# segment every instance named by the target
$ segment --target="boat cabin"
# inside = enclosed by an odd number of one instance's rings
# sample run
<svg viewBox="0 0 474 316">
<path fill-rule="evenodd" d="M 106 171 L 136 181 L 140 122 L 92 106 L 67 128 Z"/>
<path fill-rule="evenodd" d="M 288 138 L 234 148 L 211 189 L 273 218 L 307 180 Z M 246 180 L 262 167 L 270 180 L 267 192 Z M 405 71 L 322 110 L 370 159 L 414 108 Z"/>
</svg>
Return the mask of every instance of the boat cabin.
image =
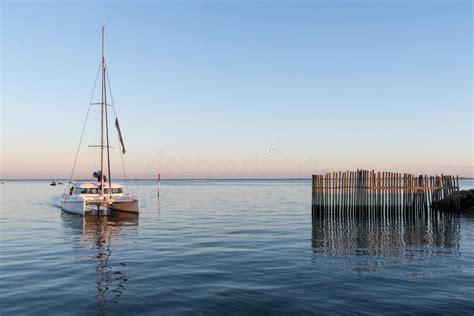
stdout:
<svg viewBox="0 0 474 316">
<path fill-rule="evenodd" d="M 88 182 L 86 183 L 77 183 L 72 186 L 69 190 L 69 195 L 81 195 L 92 196 L 100 194 L 100 182 Z M 113 182 L 109 188 L 109 183 L 104 183 L 104 194 L 110 195 L 110 189 L 113 196 L 123 195 L 123 187 Z"/>
</svg>

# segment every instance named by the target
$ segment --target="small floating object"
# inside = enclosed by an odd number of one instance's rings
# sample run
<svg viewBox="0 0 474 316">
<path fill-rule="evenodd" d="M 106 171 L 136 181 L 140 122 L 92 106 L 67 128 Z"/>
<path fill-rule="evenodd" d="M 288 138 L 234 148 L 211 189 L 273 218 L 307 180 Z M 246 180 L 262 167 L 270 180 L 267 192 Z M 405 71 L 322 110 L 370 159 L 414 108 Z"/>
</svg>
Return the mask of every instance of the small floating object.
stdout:
<svg viewBox="0 0 474 316">
<path fill-rule="evenodd" d="M 50 186 L 55 186 L 58 184 L 56 183 L 58 182 L 54 181 L 50 183 Z"/>
</svg>

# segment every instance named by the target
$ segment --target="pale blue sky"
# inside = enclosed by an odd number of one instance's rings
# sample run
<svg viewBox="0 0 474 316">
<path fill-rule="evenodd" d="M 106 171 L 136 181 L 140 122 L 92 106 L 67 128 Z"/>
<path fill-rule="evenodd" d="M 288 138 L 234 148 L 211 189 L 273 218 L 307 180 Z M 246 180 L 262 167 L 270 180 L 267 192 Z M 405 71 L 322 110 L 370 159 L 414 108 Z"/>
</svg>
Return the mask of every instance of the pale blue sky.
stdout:
<svg viewBox="0 0 474 316">
<path fill-rule="evenodd" d="M 329 170 L 364 168 L 421 173 L 453 173 L 473 177 L 472 46 L 472 5 L 470 1 L 267 1 L 151 2 L 2 2 L 1 24 L 2 126 L 2 178 L 68 177 L 100 57 L 100 26 L 107 23 L 107 57 L 115 102 L 118 109 L 127 148 L 126 163 L 130 177 L 153 177 L 158 170 L 166 177 L 299 177 Z M 227 174 L 216 166 L 223 162 L 240 166 L 255 158 L 274 166 L 264 172 L 255 172 L 255 166 L 248 166 Z M 97 163 L 93 150 L 85 147 L 81 153 L 77 176 L 88 176 Z M 85 145 L 95 142 L 97 116 L 93 116 Z M 272 144 L 277 147 L 277 155 L 267 153 Z M 294 168 L 280 167 L 283 160 Z M 313 162 L 309 168 L 305 163 L 309 158 Z"/>
</svg>

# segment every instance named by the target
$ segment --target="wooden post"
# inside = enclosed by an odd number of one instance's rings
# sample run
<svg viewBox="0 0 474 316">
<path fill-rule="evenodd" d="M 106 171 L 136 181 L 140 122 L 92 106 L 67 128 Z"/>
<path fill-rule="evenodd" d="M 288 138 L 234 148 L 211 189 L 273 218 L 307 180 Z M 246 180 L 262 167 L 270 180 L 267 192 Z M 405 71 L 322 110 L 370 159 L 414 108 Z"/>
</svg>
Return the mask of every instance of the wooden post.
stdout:
<svg viewBox="0 0 474 316">
<path fill-rule="evenodd" d="M 159 198 L 160 194 L 160 180 L 161 176 L 160 173 L 158 173 L 157 180 L 158 181 L 157 186 L 157 195 Z"/>
</svg>

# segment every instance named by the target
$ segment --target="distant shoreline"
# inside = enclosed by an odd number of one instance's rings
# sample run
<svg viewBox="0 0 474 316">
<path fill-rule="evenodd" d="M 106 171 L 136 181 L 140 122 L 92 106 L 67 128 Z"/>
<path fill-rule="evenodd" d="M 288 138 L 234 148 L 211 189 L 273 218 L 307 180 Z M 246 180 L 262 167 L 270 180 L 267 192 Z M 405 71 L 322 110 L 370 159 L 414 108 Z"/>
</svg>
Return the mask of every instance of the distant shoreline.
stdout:
<svg viewBox="0 0 474 316">
<path fill-rule="evenodd" d="M 313 178 L 188 178 L 184 179 L 178 178 L 164 178 L 160 179 L 166 181 L 170 180 L 175 181 L 267 181 L 271 180 L 286 181 L 293 181 L 310 180 Z M 16 178 L 14 179 L 0 179 L 0 181 L 61 181 L 68 182 L 70 179 L 54 178 L 35 179 L 21 178 Z M 118 178 L 113 180 L 116 181 L 157 181 L 157 178 L 132 178 L 128 179 Z M 459 177 L 459 180 L 474 180 L 474 177 Z M 74 179 L 74 181 L 92 181 L 92 179 Z"/>
<path fill-rule="evenodd" d="M 229 180 L 236 181 L 243 181 L 256 180 L 260 181 L 277 180 L 311 180 L 311 178 L 240 178 L 236 179 L 232 178 L 189 178 L 184 179 L 178 178 L 161 178 L 161 180 L 186 181 L 231 181 Z M 0 181 L 64 181 L 68 183 L 69 179 L 54 178 L 42 179 L 28 179 L 0 179 Z M 157 181 L 157 178 L 134 178 L 126 179 L 120 178 L 116 178 L 112 180 L 115 181 Z M 94 180 L 89 178 L 87 179 L 75 179 L 72 181 L 92 181 Z"/>
</svg>

